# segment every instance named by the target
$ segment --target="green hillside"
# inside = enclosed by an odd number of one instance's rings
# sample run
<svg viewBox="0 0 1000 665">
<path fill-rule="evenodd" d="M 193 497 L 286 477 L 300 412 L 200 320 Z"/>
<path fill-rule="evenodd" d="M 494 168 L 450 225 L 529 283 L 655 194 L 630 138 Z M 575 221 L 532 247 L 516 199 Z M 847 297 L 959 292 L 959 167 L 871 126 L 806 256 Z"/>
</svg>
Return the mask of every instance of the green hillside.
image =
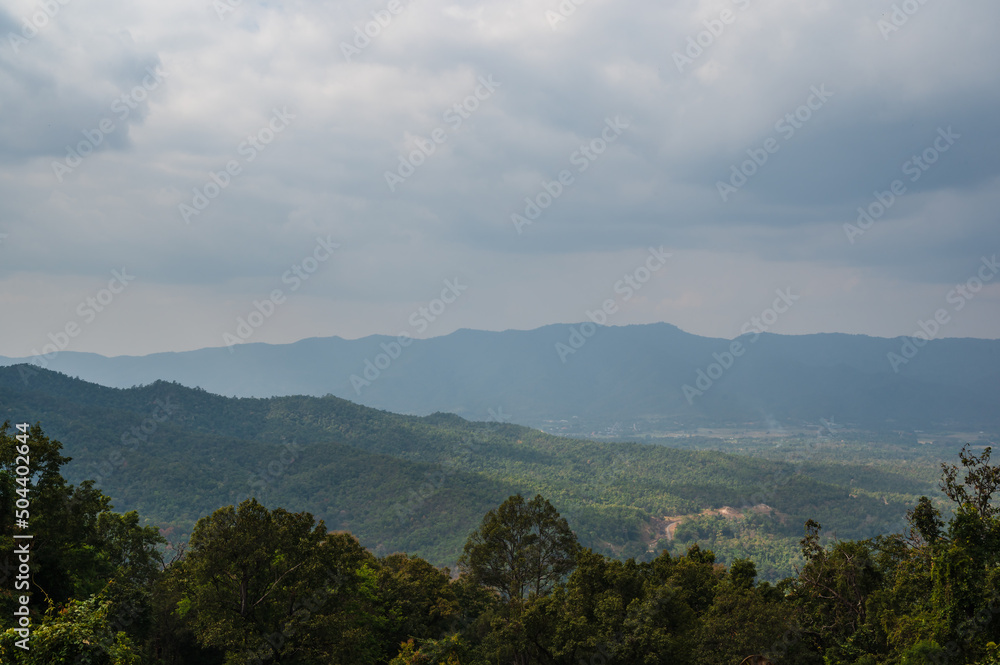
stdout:
<svg viewBox="0 0 1000 665">
<path fill-rule="evenodd" d="M 454 564 L 467 537 L 484 513 L 514 492 L 543 493 L 572 524 L 582 544 L 606 555 L 650 560 L 662 549 L 682 551 L 695 540 L 713 548 L 723 561 L 752 555 L 763 578 L 774 579 L 790 574 L 800 561 L 798 543 L 805 520 L 815 519 L 838 538 L 863 538 L 899 529 L 906 509 L 921 495 L 936 492 L 932 481 L 903 472 L 887 478 L 863 466 L 797 463 L 640 443 L 583 441 L 556 437 L 525 427 L 495 422 L 470 422 L 453 415 L 403 416 L 362 406 L 334 397 L 227 398 L 165 382 L 127 389 L 106 388 L 40 369 L 25 386 L 17 366 L 0 369 L 0 420 L 40 422 L 73 459 L 64 472 L 71 483 L 93 478 L 120 511 L 137 510 L 148 522 L 165 528 L 170 540 L 186 540 L 197 518 L 253 495 L 267 506 L 311 512 L 333 529 L 350 531 L 379 556 L 402 550 L 441 565 Z"/>
</svg>

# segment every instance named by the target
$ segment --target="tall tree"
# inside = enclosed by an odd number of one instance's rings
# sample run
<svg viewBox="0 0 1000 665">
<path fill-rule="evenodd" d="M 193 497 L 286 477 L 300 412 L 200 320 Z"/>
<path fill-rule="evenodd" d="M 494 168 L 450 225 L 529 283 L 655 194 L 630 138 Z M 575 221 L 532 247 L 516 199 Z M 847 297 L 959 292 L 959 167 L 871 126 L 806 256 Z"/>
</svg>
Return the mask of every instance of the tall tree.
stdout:
<svg viewBox="0 0 1000 665">
<path fill-rule="evenodd" d="M 991 447 L 986 447 L 981 455 L 977 456 L 968 451 L 968 445 L 964 445 L 959 455 L 960 461 L 966 472 L 960 483 L 958 478 L 959 467 L 953 464 L 947 465 L 942 463 L 942 476 L 941 489 L 949 498 L 960 506 L 968 504 L 976 511 L 981 519 L 986 520 L 1000 514 L 1000 506 L 993 505 L 993 496 L 1000 487 L 1000 465 L 990 465 Z"/>
<path fill-rule="evenodd" d="M 369 635 L 359 626 L 367 613 L 356 605 L 366 599 L 364 560 L 372 559 L 349 534 L 329 534 L 321 520 L 317 525 L 311 513 L 291 513 L 280 508 L 270 511 L 251 498 L 236 507 L 226 506 L 198 522 L 191 537 L 189 554 L 176 573 L 182 578 L 187 593 L 178 605 L 181 612 L 195 611 L 193 621 L 200 644 L 227 651 L 227 663 L 250 663 L 259 659 L 274 662 L 312 662 L 335 663 L 363 660 L 371 647 Z"/>
<path fill-rule="evenodd" d="M 47 438 L 40 425 L 11 429 L 8 422 L 0 426 L 0 632 L 15 625 L 13 607 L 22 595 L 29 597 L 30 620 L 34 628 L 30 653 L 16 647 L 8 631 L 0 642 L 0 663 L 70 663 L 76 656 L 91 653 L 93 662 L 132 662 L 150 624 L 150 591 L 163 565 L 158 548 L 165 541 L 154 526 L 140 526 L 138 513 L 119 514 L 111 512 L 110 498 L 93 487 L 93 481 L 84 481 L 77 486 L 67 483 L 60 470 L 71 459 L 63 454 L 61 442 Z M 28 563 L 14 557 L 15 541 L 21 547 L 30 542 Z M 15 573 L 23 562 L 30 566 L 30 573 L 17 580 Z M 15 533 L 30 534 L 33 538 L 14 541 Z"/>
<path fill-rule="evenodd" d="M 547 594 L 571 572 L 580 548 L 575 535 L 553 506 L 539 494 L 528 502 L 520 494 L 511 496 L 496 509 L 487 513 L 480 526 L 467 540 L 460 561 L 460 569 L 476 583 L 497 593 L 502 605 L 482 618 L 489 627 L 482 645 L 482 654 L 487 662 L 512 662 L 516 665 L 525 665 L 531 662 L 552 662 L 552 655 L 545 644 L 549 626 L 546 613 L 537 610 Z"/>
<path fill-rule="evenodd" d="M 466 541 L 459 568 L 480 583 L 497 591 L 503 599 L 520 605 L 531 595 L 541 596 L 546 594 L 572 570 L 579 545 L 567 522 L 548 501 L 538 494 L 528 502 L 519 494 L 510 497 L 496 509 L 487 513 L 478 529 Z"/>
</svg>

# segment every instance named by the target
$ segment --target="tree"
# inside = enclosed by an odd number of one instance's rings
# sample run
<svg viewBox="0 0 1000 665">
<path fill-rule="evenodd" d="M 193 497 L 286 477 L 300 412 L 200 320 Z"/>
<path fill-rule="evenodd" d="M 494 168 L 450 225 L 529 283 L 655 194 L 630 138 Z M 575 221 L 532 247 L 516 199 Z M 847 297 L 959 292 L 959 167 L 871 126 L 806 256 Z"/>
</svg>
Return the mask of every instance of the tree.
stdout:
<svg viewBox="0 0 1000 665">
<path fill-rule="evenodd" d="M 496 509 L 486 514 L 480 526 L 467 540 L 459 563 L 462 571 L 477 584 L 487 588 L 498 594 L 501 605 L 493 612 L 488 612 L 480 619 L 486 630 L 481 649 L 484 659 L 490 662 L 505 661 L 523 665 L 539 658 L 551 661 L 551 655 L 544 644 L 551 616 L 544 611 L 544 601 L 551 590 L 567 576 L 575 565 L 575 558 L 580 548 L 575 535 L 551 504 L 539 494 L 528 502 L 520 494 L 511 496 Z"/>
<path fill-rule="evenodd" d="M 3 570 L 13 572 L 14 535 L 25 528 L 14 523 L 16 500 L 27 497 L 30 507 L 22 509 L 31 535 L 29 587 L 16 594 L 29 596 L 30 621 L 35 625 L 30 659 L 11 643 L 0 644 L 0 662 L 72 662 L 72 654 L 89 655 L 93 663 L 133 663 L 149 626 L 150 592 L 163 564 L 157 547 L 165 542 L 155 527 L 139 525 L 138 513 L 117 514 L 111 511 L 110 498 L 93 487 L 93 480 L 70 486 L 61 474 L 61 468 L 72 459 L 61 454 L 62 444 L 47 437 L 39 424 L 17 428 L 17 435 L 10 432 L 9 422 L 0 426 L 0 550 L 5 558 Z M 13 625 L 14 584 L 7 578 L 0 593 L 0 629 Z M 25 469 L 17 467 L 28 467 L 28 481 L 18 481 Z"/>
<path fill-rule="evenodd" d="M 29 650 L 16 648 L 14 643 L 18 638 L 12 630 L 0 635 L 0 655 L 4 664 L 17 665 L 55 665 L 85 663 L 92 665 L 139 665 L 143 662 L 140 649 L 114 617 L 114 603 L 95 595 L 86 600 L 71 600 L 61 609 L 50 608 L 42 622 L 34 627 Z"/>
<path fill-rule="evenodd" d="M 738 589 L 749 589 L 753 587 L 757 574 L 756 566 L 752 560 L 748 559 L 739 558 L 732 561 L 729 570 L 730 578 L 734 586 Z"/>
<path fill-rule="evenodd" d="M 771 655 L 782 646 L 795 648 L 795 644 L 785 644 L 781 638 L 795 626 L 796 614 L 780 593 L 766 582 L 758 586 L 753 583 L 756 573 L 753 562 L 746 559 L 735 559 L 727 575 L 716 588 L 712 604 L 701 618 L 697 653 L 701 663 L 740 663 L 748 656 L 756 654 Z M 803 655 L 794 653 L 797 660 Z"/>
<path fill-rule="evenodd" d="M 367 614 L 360 605 L 367 597 L 364 561 L 375 558 L 365 552 L 351 535 L 328 534 L 322 520 L 317 524 L 310 513 L 291 513 L 280 508 L 270 511 L 251 498 L 236 507 L 226 506 L 198 522 L 191 536 L 189 554 L 177 570 L 187 593 L 177 605 L 181 613 L 194 612 L 192 621 L 200 644 L 226 651 L 228 663 L 256 662 L 257 658 L 274 662 L 341 662 L 330 655 L 364 661 L 372 648 L 370 633 L 362 628 Z"/>
<path fill-rule="evenodd" d="M 1000 601 L 1000 509 L 993 504 L 993 497 L 1000 485 L 1000 465 L 990 465 L 991 447 L 986 447 L 980 456 L 972 455 L 964 445 L 959 457 L 965 473 L 960 483 L 957 465 L 942 465 L 941 489 L 957 505 L 945 534 L 940 537 L 941 545 L 933 554 L 931 605 L 935 614 L 940 618 L 934 638 L 938 644 L 960 649 L 969 654 L 984 655 L 988 639 L 1000 639 L 1000 620 L 996 614 Z"/>
<path fill-rule="evenodd" d="M 74 597 L 83 597 L 100 591 L 114 570 L 102 560 L 103 543 L 97 533 L 97 517 L 111 508 L 109 498 L 94 488 L 92 482 L 86 481 L 77 487 L 70 485 L 61 474 L 61 468 L 72 459 L 61 454 L 62 442 L 48 439 L 38 423 L 21 435 L 28 444 L 22 444 L 10 430 L 10 424 L 5 422 L 0 429 L 0 548 L 9 565 L 14 563 L 15 501 L 26 497 L 30 503 L 27 513 L 28 531 L 33 537 L 31 544 L 31 593 L 36 595 L 32 604 L 37 607 L 45 599 L 58 605 Z M 26 488 L 16 483 L 16 468 L 26 466 L 31 471 Z M 26 456 L 19 452 L 26 449 Z"/>
<path fill-rule="evenodd" d="M 377 579 L 381 636 L 380 641 L 391 649 L 389 656 L 394 655 L 400 644 L 414 638 L 426 638 L 437 639 L 443 637 L 452 626 L 458 604 L 447 569 L 439 569 L 422 559 L 399 553 L 384 557 L 378 562 Z M 422 646 L 421 651 L 426 652 L 426 647 Z"/>
<path fill-rule="evenodd" d="M 926 496 L 921 496 L 916 507 L 907 512 L 907 519 L 911 526 L 911 540 L 915 540 L 917 535 L 925 543 L 932 545 L 936 543 L 941 536 L 944 525 L 940 512 Z"/>
<path fill-rule="evenodd" d="M 553 506 L 539 494 L 527 502 L 518 494 L 510 497 L 496 509 L 489 512 L 484 518 L 480 526 L 467 540 L 459 563 L 462 571 L 470 575 L 482 585 L 495 589 L 503 599 L 515 604 L 522 604 L 531 595 L 541 596 L 546 594 L 572 570 L 579 546 L 575 535 Z"/>
<path fill-rule="evenodd" d="M 883 583 L 883 577 L 875 559 L 875 550 L 871 540 L 834 542 L 829 548 L 823 548 L 819 541 L 821 525 L 810 519 L 805 523 L 806 535 L 801 541 L 803 555 L 807 561 L 799 575 L 799 591 L 811 607 L 815 624 L 821 627 L 819 632 L 833 640 L 845 638 L 856 632 L 866 622 L 867 598 Z"/>
<path fill-rule="evenodd" d="M 941 489 L 950 499 L 960 506 L 969 503 L 982 519 L 986 520 L 1000 514 L 1000 507 L 992 505 L 992 497 L 1000 486 L 1000 465 L 990 465 L 991 447 L 986 447 L 979 457 L 968 452 L 968 444 L 962 447 L 959 457 L 962 465 L 967 470 L 961 484 L 958 480 L 959 469 L 957 465 L 947 465 L 942 463 L 942 476 Z"/>
</svg>

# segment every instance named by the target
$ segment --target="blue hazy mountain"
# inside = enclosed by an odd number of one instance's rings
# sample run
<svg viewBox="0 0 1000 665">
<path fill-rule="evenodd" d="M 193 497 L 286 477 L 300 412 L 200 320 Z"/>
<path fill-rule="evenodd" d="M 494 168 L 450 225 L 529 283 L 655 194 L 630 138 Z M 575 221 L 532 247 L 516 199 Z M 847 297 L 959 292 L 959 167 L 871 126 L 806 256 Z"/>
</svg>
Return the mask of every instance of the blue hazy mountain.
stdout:
<svg viewBox="0 0 1000 665">
<path fill-rule="evenodd" d="M 749 334 L 734 341 L 696 336 L 664 323 L 615 327 L 552 325 L 533 330 L 495 332 L 463 330 L 401 346 L 393 336 L 372 336 L 359 339 L 313 338 L 282 345 L 254 343 L 184 352 L 112 357 L 66 351 L 43 361 L 47 368 L 111 387 L 127 387 L 165 380 L 229 396 L 333 395 L 369 406 L 418 415 L 444 411 L 481 421 L 498 412 L 518 423 L 537 426 L 553 421 L 577 419 L 597 427 L 614 422 L 655 422 L 667 427 L 775 422 L 814 423 L 825 417 L 850 425 L 880 429 L 934 428 L 995 429 L 1000 425 L 1000 341 L 976 339 L 919 340 L 840 334 L 787 335 Z M 0 358 L 0 364 L 13 364 L 26 359 Z"/>
</svg>

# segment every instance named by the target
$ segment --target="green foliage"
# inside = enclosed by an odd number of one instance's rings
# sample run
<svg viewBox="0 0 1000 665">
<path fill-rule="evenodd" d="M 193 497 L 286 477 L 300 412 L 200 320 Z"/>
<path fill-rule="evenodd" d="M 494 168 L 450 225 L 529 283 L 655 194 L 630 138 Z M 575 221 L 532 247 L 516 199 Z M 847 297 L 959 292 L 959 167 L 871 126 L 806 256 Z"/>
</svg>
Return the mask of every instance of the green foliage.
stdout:
<svg viewBox="0 0 1000 665">
<path fill-rule="evenodd" d="M 907 513 L 907 517 L 912 525 L 912 529 L 923 541 L 932 545 L 938 541 L 941 535 L 944 524 L 939 511 L 926 496 L 921 496 L 916 507 Z"/>
<path fill-rule="evenodd" d="M 309 513 L 290 513 L 282 509 L 269 511 L 252 498 L 235 507 L 226 507 L 199 521 L 191 538 L 189 554 L 176 571 L 186 592 L 181 601 L 188 600 L 198 611 L 191 619 L 199 644 L 226 652 L 228 663 L 252 663 L 258 659 L 279 661 L 300 659 L 334 650 L 362 656 L 374 650 L 370 640 L 354 639 L 361 631 L 361 623 L 371 611 L 367 607 L 373 589 L 365 562 L 372 558 L 348 534 L 328 534 L 322 520 L 317 524 Z"/>
<path fill-rule="evenodd" d="M 0 655 L 5 663 L 22 665 L 59 665 L 63 663 L 87 663 L 91 665 L 139 665 L 144 662 L 140 647 L 126 631 L 120 629 L 123 624 L 115 619 L 114 602 L 93 596 L 85 600 L 72 599 L 59 610 L 50 609 L 41 623 L 33 628 L 28 650 L 18 648 L 14 643 L 21 638 L 12 629 L 0 635 Z"/>
<path fill-rule="evenodd" d="M 85 481 L 78 486 L 69 485 L 60 471 L 71 459 L 61 454 L 62 443 L 48 438 L 37 423 L 27 431 L 26 443 L 18 441 L 8 422 L 0 428 L 0 547 L 3 553 L 6 574 L 0 597 L 0 661 L 7 663 L 102 663 L 130 665 L 140 662 L 141 645 L 150 628 L 151 587 L 163 566 L 159 548 L 165 541 L 153 526 L 140 526 L 137 513 L 118 514 L 111 511 L 110 499 Z M 25 487 L 15 482 L 15 470 L 27 455 L 31 473 L 26 494 L 30 502 L 27 528 L 15 528 L 14 500 Z M 12 575 L 24 561 L 21 553 L 15 557 L 15 542 L 22 546 L 27 541 L 14 539 L 15 532 L 31 535 L 27 565 L 31 573 Z M 30 651 L 18 647 L 20 618 L 30 622 Z M 22 597 L 28 598 L 29 617 L 16 617 L 13 613 Z"/>
<path fill-rule="evenodd" d="M 984 520 L 1000 514 L 1000 507 L 994 506 L 991 499 L 1000 486 L 1000 466 L 989 465 L 992 447 L 986 446 L 980 456 L 973 455 L 966 445 L 959 454 L 960 461 L 965 470 L 964 478 L 959 482 L 959 469 L 957 465 L 942 464 L 942 489 L 950 500 L 961 506 L 968 505 Z"/>
<path fill-rule="evenodd" d="M 530 595 L 543 596 L 572 569 L 574 556 L 578 547 L 577 541 L 566 520 L 560 516 L 553 506 L 539 494 L 526 503 L 522 495 L 514 495 L 485 516 L 479 528 L 468 538 L 459 566 L 477 582 L 498 592 L 503 599 L 515 603 L 523 603 Z"/>
<path fill-rule="evenodd" d="M 1000 518 L 995 495 L 998 467 L 989 462 L 989 453 L 960 455 L 961 466 L 942 470 L 943 489 L 954 505 L 943 511 L 927 498 L 914 499 L 907 532 L 852 540 L 827 536 L 815 520 L 806 520 L 798 573 L 775 584 L 760 580 L 761 562 L 734 547 L 720 554 L 716 547 L 752 530 L 766 548 L 768 520 L 791 519 L 764 511 L 705 512 L 678 528 L 670 550 L 625 557 L 580 547 L 571 525 L 546 499 L 515 494 L 485 510 L 478 528 L 465 531 L 460 576 L 412 554 L 371 552 L 349 533 L 331 530 L 309 512 L 266 507 L 253 498 L 222 507 L 196 522 L 188 546 L 177 545 L 173 561 L 164 561 L 165 540 L 135 512 L 112 513 L 110 499 L 86 479 L 74 487 L 61 475 L 70 458 L 36 425 L 30 431 L 34 472 L 30 484 L 32 507 L 31 650 L 19 649 L 12 610 L 17 599 L 8 584 L 0 596 L 0 660 L 5 663 L 160 665 L 321 664 L 575 665 L 582 662 L 634 664 L 727 665 L 755 657 L 774 663 L 880 665 L 915 663 L 998 665 L 1000 633 Z M 626 533 L 637 507 L 601 502 L 580 488 L 602 445 L 579 442 L 576 453 L 562 451 L 568 443 L 506 426 L 491 428 L 440 417 L 407 421 L 373 420 L 373 426 L 412 426 L 430 458 L 448 448 L 434 437 L 463 437 L 469 429 L 482 434 L 476 455 L 509 466 L 494 476 L 535 474 L 564 497 L 617 520 Z M 13 548 L 16 442 L 7 426 L 0 428 L 0 533 L 7 553 Z M 655 480 L 643 466 L 627 483 L 611 477 L 594 482 L 607 485 L 607 495 L 671 502 L 677 498 L 654 497 Z M 735 469 L 712 486 L 725 493 L 743 483 Z M 799 478 L 786 481 L 775 495 L 818 486 Z M 687 484 L 707 487 L 694 471 L 680 467 L 676 473 Z M 706 457 L 682 451 L 681 462 L 707 464 Z M 663 459 L 636 447 L 653 468 Z M 473 469 L 485 462 L 474 455 L 467 461 Z M 529 450 L 514 443 L 535 437 Z"/>
<path fill-rule="evenodd" d="M 848 463 L 859 454 L 871 454 L 872 441 L 794 441 L 766 454 L 741 441 L 731 444 L 715 438 L 670 439 L 672 446 L 710 447 L 714 450 L 686 450 L 646 444 L 570 440 L 507 423 L 472 423 L 447 413 L 421 417 L 395 415 L 334 398 L 288 397 L 268 399 L 232 399 L 166 382 L 123 390 L 105 388 L 36 368 L 26 391 L 16 368 L 0 368 L 0 401 L 13 412 L 38 414 L 50 432 L 71 442 L 73 461 L 62 469 L 70 483 L 89 479 L 123 511 L 137 510 L 148 524 L 159 524 L 172 542 L 186 540 L 199 517 L 252 496 L 267 507 L 310 512 L 333 529 L 348 530 L 379 556 L 405 550 L 438 565 L 455 566 L 466 539 L 485 513 L 513 494 L 543 494 L 571 524 L 581 544 L 605 555 L 649 561 L 663 548 L 680 555 L 695 541 L 712 549 L 721 563 L 751 556 L 761 579 L 776 582 L 803 564 L 797 545 L 800 524 L 815 517 L 840 538 L 868 538 L 897 529 L 917 496 L 933 496 L 936 462 L 908 463 L 908 458 L 925 453 L 917 444 L 888 437 L 873 446 L 891 458 L 883 463 Z M 656 522 L 672 515 L 685 518 L 673 542 L 657 533 Z M 701 517 L 702 510 L 736 507 L 739 517 Z"/>
</svg>

